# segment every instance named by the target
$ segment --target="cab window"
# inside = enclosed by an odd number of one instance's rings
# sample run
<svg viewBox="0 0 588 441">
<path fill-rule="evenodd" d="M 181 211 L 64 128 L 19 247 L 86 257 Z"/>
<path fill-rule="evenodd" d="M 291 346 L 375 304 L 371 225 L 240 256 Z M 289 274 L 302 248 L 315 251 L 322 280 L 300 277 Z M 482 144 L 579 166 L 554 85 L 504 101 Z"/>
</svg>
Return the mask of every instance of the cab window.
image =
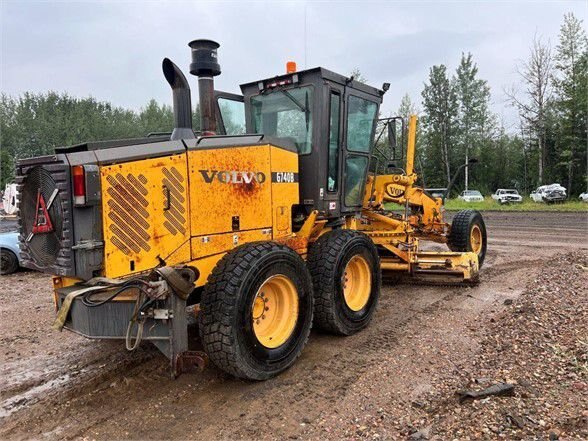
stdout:
<svg viewBox="0 0 588 441">
<path fill-rule="evenodd" d="M 349 207 L 361 205 L 362 201 L 362 191 L 368 164 L 368 158 L 365 156 L 351 156 L 346 159 L 345 174 L 345 194 L 344 199 L 345 205 Z"/>
<path fill-rule="evenodd" d="M 347 142 L 348 150 L 365 153 L 369 153 L 371 149 L 372 137 L 373 130 L 376 119 L 377 104 L 368 100 L 356 96 L 350 95 L 348 102 L 347 127 Z"/>
<path fill-rule="evenodd" d="M 340 107 L 340 94 L 332 92 L 330 100 L 330 119 L 328 159 L 328 178 L 327 189 L 330 193 L 336 191 L 338 187 L 338 172 L 339 150 L 339 129 Z"/>
<path fill-rule="evenodd" d="M 245 117 L 244 102 L 224 98 L 220 97 L 218 100 L 219 109 L 226 135 L 241 135 L 246 133 Z"/>
<path fill-rule="evenodd" d="M 299 154 L 311 153 L 312 148 L 312 131 L 313 117 L 312 113 L 313 97 L 313 89 L 311 85 L 287 89 L 280 89 L 267 93 L 258 95 L 251 98 L 253 129 L 255 133 L 289 139 L 296 145 Z"/>
</svg>

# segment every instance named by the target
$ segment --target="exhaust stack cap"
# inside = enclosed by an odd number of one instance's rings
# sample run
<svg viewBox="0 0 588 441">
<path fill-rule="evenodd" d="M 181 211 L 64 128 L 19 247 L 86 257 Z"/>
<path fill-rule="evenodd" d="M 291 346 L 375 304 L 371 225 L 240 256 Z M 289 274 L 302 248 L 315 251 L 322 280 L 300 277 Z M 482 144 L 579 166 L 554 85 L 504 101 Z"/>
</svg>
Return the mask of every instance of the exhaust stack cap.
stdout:
<svg viewBox="0 0 588 441">
<path fill-rule="evenodd" d="M 218 43 L 211 40 L 201 39 L 197 39 L 189 43 L 189 47 L 191 48 L 192 62 L 190 65 L 190 73 L 197 76 L 218 76 L 221 72 L 220 66 L 218 60 L 217 50 L 220 46 Z"/>
</svg>

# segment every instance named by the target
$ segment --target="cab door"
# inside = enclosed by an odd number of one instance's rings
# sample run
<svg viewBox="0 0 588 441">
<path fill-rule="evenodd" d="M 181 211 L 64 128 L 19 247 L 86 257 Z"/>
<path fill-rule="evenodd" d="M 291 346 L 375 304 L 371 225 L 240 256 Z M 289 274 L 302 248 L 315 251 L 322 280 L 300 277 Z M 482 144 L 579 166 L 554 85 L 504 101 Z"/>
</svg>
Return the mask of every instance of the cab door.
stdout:
<svg viewBox="0 0 588 441">
<path fill-rule="evenodd" d="M 377 119 L 379 103 L 376 99 L 356 89 L 346 88 L 345 95 L 345 106 L 343 138 L 343 153 L 344 157 L 342 181 L 343 189 L 341 200 L 342 212 L 356 212 L 361 208 L 368 169 L 373 147 L 373 142 Z"/>
<path fill-rule="evenodd" d="M 344 86 L 329 81 L 329 86 L 326 91 L 327 93 L 327 111 L 324 116 L 328 131 L 326 141 L 327 146 L 326 163 L 326 174 L 321 174 L 327 182 L 322 182 L 321 187 L 325 189 L 324 196 L 325 205 L 323 206 L 329 217 L 339 217 L 341 212 L 342 187 L 341 176 L 342 163 L 344 158 L 342 134 L 344 126 Z"/>
</svg>

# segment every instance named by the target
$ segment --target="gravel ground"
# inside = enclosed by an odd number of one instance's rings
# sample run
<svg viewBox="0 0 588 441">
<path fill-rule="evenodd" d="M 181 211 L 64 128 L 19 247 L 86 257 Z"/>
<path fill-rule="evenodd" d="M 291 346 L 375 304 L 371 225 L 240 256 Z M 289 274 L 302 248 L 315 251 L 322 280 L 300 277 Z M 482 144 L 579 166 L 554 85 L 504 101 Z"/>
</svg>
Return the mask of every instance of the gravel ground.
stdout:
<svg viewBox="0 0 588 441">
<path fill-rule="evenodd" d="M 550 439 L 588 439 L 586 424 L 588 406 L 586 369 L 587 319 L 588 216 L 584 213 L 488 213 L 489 249 L 479 285 L 473 288 L 385 285 L 374 321 L 362 332 L 346 339 L 314 332 L 301 357 L 293 367 L 275 379 L 263 382 L 238 381 L 210 366 L 203 372 L 169 380 L 166 359 L 147 343 L 134 353 L 127 353 L 120 341 L 91 341 L 71 333 L 51 330 L 54 313 L 49 276 L 26 271 L 0 278 L 0 439 L 343 439 Z M 514 395 L 459 402 L 456 392 L 465 389 L 481 390 L 500 381 L 514 384 Z"/>
<path fill-rule="evenodd" d="M 532 279 L 523 293 L 515 300 L 508 298 L 504 299 L 505 309 L 488 317 L 485 312 L 467 321 L 468 334 L 461 337 L 470 341 L 469 350 L 459 350 L 460 342 L 456 345 L 443 334 L 437 336 L 429 335 L 411 350 L 410 357 L 420 357 L 426 365 L 432 350 L 446 361 L 446 370 L 436 369 L 425 384 L 413 391 L 413 396 L 398 398 L 389 385 L 397 380 L 399 360 L 392 360 L 356 384 L 346 398 L 344 407 L 338 407 L 335 413 L 326 413 L 313 430 L 306 433 L 304 438 L 339 439 L 343 438 L 376 439 L 446 440 L 495 439 L 588 439 L 588 253 L 582 251 L 555 256 L 540 267 L 537 277 Z M 498 383 L 514 384 L 514 394 L 510 396 L 492 396 L 479 400 L 460 401 L 457 391 L 470 390 L 479 391 Z M 354 413 L 362 416 L 349 420 L 345 417 Z"/>
</svg>

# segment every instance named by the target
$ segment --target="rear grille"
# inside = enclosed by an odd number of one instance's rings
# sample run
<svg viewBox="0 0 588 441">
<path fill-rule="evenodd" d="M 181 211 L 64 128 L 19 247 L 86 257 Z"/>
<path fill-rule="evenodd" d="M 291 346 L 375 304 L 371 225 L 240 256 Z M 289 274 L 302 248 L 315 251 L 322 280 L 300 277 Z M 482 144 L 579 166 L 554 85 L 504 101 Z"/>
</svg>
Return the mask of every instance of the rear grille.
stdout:
<svg viewBox="0 0 588 441">
<path fill-rule="evenodd" d="M 169 197 L 169 205 L 168 209 L 164 211 L 165 220 L 163 225 L 171 234 L 175 235 L 179 233 L 183 236 L 186 231 L 185 227 L 186 221 L 184 203 L 185 199 L 183 195 L 185 188 L 183 184 L 184 178 L 175 167 L 168 168 L 164 167 L 162 171 L 164 176 L 162 183 L 167 194 L 163 197 Z"/>
<path fill-rule="evenodd" d="M 72 257 L 72 249 L 70 187 L 69 169 L 61 155 L 41 157 L 20 161 L 17 167 L 18 200 L 20 212 L 20 247 L 24 266 L 60 275 L 72 276 L 75 272 Z M 33 229 L 37 212 L 37 200 L 39 193 L 48 206 L 47 211 L 53 231 L 33 233 Z"/>
<path fill-rule="evenodd" d="M 137 177 L 129 174 L 125 177 L 121 173 L 105 177 L 110 186 L 106 189 L 109 196 L 108 205 L 109 209 L 108 216 L 112 222 L 109 228 L 111 235 L 110 239 L 114 245 L 127 255 L 138 253 L 142 250 L 147 251 L 151 249 L 149 242 L 151 238 L 148 232 L 150 225 L 148 221 L 149 213 L 147 209 L 149 203 L 146 198 L 148 193 L 147 187 L 148 179 L 140 173 Z"/>
</svg>

